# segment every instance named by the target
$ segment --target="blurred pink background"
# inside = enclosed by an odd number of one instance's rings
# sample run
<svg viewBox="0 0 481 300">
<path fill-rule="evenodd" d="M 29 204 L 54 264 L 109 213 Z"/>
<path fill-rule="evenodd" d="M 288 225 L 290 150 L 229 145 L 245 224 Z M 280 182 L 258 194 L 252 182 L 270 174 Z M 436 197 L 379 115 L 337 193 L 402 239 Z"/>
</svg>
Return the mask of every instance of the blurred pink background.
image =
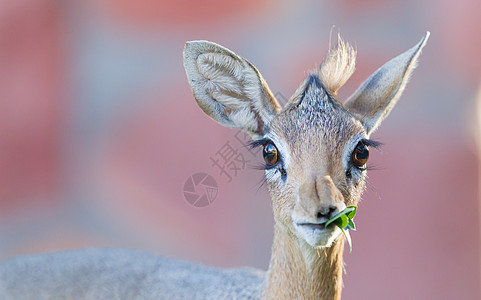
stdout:
<svg viewBox="0 0 481 300">
<path fill-rule="evenodd" d="M 269 260 L 273 223 L 269 198 L 265 187 L 258 188 L 263 172 L 246 167 L 230 180 L 212 165 L 211 160 L 227 142 L 253 164 L 258 161 L 236 138 L 236 131 L 218 126 L 198 108 L 188 85 L 182 63 L 182 49 L 186 41 L 196 39 L 212 40 L 229 48 L 255 64 L 281 102 L 290 96 L 305 77 L 327 53 L 331 28 L 335 25 L 333 37 L 338 32 L 358 49 L 357 72 L 341 92 L 344 99 L 372 72 L 388 60 L 413 46 L 428 29 L 432 34 L 412 79 L 396 108 L 373 138 L 385 143 L 381 152 L 372 152 L 371 161 L 377 170 L 370 171 L 370 183 L 355 219 L 359 230 L 352 234 L 355 249 L 345 255 L 347 270 L 343 299 L 480 299 L 480 241 L 478 195 L 478 162 L 475 138 L 475 99 L 481 76 L 481 4 L 480 0 L 379 1 L 226 1 L 92 0 L 80 1 L 22 0 L 0 2 L 0 259 L 20 254 L 93 246 L 110 246 L 138 248 L 174 257 L 222 267 L 251 266 L 266 269 Z M 218 184 L 218 194 L 212 205 L 202 208 L 192 207 L 183 197 L 184 181 L 197 171 L 211 174 Z"/>
</svg>

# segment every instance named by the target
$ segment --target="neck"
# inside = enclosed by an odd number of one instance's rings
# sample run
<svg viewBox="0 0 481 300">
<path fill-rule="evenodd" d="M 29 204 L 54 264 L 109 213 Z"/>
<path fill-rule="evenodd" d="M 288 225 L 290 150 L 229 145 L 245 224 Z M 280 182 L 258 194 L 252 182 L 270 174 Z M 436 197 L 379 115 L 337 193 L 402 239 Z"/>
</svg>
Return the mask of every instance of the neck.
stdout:
<svg viewBox="0 0 481 300">
<path fill-rule="evenodd" d="M 330 248 L 323 248 L 319 249 L 313 248 L 303 241 L 301 241 L 290 233 L 276 225 L 271 259 L 269 268 L 267 272 L 264 293 L 264 299 L 314 299 L 333 300 L 341 298 L 342 282 L 344 239 L 340 238 Z"/>
</svg>

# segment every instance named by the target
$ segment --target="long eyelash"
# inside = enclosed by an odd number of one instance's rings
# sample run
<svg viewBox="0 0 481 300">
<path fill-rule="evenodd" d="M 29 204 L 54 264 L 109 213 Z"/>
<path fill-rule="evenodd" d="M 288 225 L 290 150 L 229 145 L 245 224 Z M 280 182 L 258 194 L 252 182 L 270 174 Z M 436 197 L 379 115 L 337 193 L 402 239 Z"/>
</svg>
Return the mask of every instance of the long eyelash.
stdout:
<svg viewBox="0 0 481 300">
<path fill-rule="evenodd" d="M 249 166 L 253 169 L 260 170 L 264 170 L 262 171 L 268 170 L 275 167 L 277 165 L 269 166 L 265 164 L 257 164 L 255 165 L 254 165 Z"/>
<path fill-rule="evenodd" d="M 258 164 L 249 166 L 253 169 L 266 171 L 267 170 L 269 170 L 279 168 L 279 164 L 277 163 L 271 166 L 270 166 L 266 164 Z"/>
<path fill-rule="evenodd" d="M 267 183 L 274 175 L 273 171 L 272 173 L 264 174 L 261 179 L 258 183 L 257 189 L 260 190 L 263 186 L 267 185 Z M 262 169 L 265 169 L 264 165 L 263 167 L 262 165 Z"/>
<path fill-rule="evenodd" d="M 379 167 L 375 165 L 367 165 L 366 168 L 367 171 L 374 170 L 372 171 L 380 170 L 384 170 L 384 168 Z"/>
<path fill-rule="evenodd" d="M 366 139 L 362 139 L 361 142 L 363 144 L 367 146 L 372 147 L 376 149 L 381 149 L 383 143 L 382 143 L 378 141 Z"/>
<path fill-rule="evenodd" d="M 273 142 L 269 139 L 265 138 L 257 140 L 251 142 L 246 146 L 251 150 L 255 148 L 260 146 L 264 146 L 266 144 L 270 142 L 272 143 Z"/>
<path fill-rule="evenodd" d="M 383 170 L 383 168 L 379 168 L 378 166 L 369 164 L 364 167 L 365 168 L 360 168 L 355 166 L 353 167 L 363 172 L 366 171 L 370 171 Z M 348 171 L 350 175 L 351 173 L 351 169 L 347 170 L 347 173 Z"/>
<path fill-rule="evenodd" d="M 255 186 L 257 189 L 258 192 L 263 186 L 267 184 L 267 181 L 265 172 L 266 168 L 265 164 L 256 164 L 254 165 L 249 165 L 249 168 L 255 170 L 260 170 L 264 171 L 264 173 L 259 181 Z"/>
<path fill-rule="evenodd" d="M 249 149 L 253 149 L 259 146 L 264 146 L 269 143 L 273 143 L 270 139 L 264 138 L 262 139 L 253 141 L 248 144 Z M 254 166 L 255 169 L 264 170 L 268 170 L 272 169 L 277 168 L 279 167 L 279 163 L 277 163 L 275 164 L 270 166 L 265 164 L 261 165 Z M 279 161 L 281 161 L 282 160 L 282 156 L 279 156 Z"/>
</svg>

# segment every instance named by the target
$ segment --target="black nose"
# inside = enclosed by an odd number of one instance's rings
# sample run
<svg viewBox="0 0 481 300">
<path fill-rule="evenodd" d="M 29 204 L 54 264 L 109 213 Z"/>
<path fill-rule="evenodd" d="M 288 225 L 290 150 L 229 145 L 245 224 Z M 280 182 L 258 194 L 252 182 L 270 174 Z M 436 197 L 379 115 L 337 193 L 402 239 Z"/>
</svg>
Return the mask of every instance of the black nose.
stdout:
<svg viewBox="0 0 481 300">
<path fill-rule="evenodd" d="M 333 205 L 331 205 L 329 206 L 320 208 L 317 213 L 317 219 L 320 219 L 325 218 L 329 219 L 333 216 L 337 209 L 337 207 Z"/>
</svg>

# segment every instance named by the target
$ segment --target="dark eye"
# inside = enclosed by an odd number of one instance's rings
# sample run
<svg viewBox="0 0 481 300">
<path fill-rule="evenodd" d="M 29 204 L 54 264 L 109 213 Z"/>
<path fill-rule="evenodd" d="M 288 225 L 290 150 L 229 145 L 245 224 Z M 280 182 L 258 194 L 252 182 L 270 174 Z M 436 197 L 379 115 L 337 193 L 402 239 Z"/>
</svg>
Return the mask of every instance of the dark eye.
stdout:
<svg viewBox="0 0 481 300">
<path fill-rule="evenodd" d="M 269 143 L 264 146 L 263 155 L 265 161 L 268 166 L 272 166 L 278 162 L 279 156 L 277 148 L 271 143 Z"/>
<path fill-rule="evenodd" d="M 369 156 L 369 151 L 367 147 L 361 141 L 356 147 L 352 154 L 352 162 L 356 167 L 361 168 L 367 163 Z"/>
</svg>

